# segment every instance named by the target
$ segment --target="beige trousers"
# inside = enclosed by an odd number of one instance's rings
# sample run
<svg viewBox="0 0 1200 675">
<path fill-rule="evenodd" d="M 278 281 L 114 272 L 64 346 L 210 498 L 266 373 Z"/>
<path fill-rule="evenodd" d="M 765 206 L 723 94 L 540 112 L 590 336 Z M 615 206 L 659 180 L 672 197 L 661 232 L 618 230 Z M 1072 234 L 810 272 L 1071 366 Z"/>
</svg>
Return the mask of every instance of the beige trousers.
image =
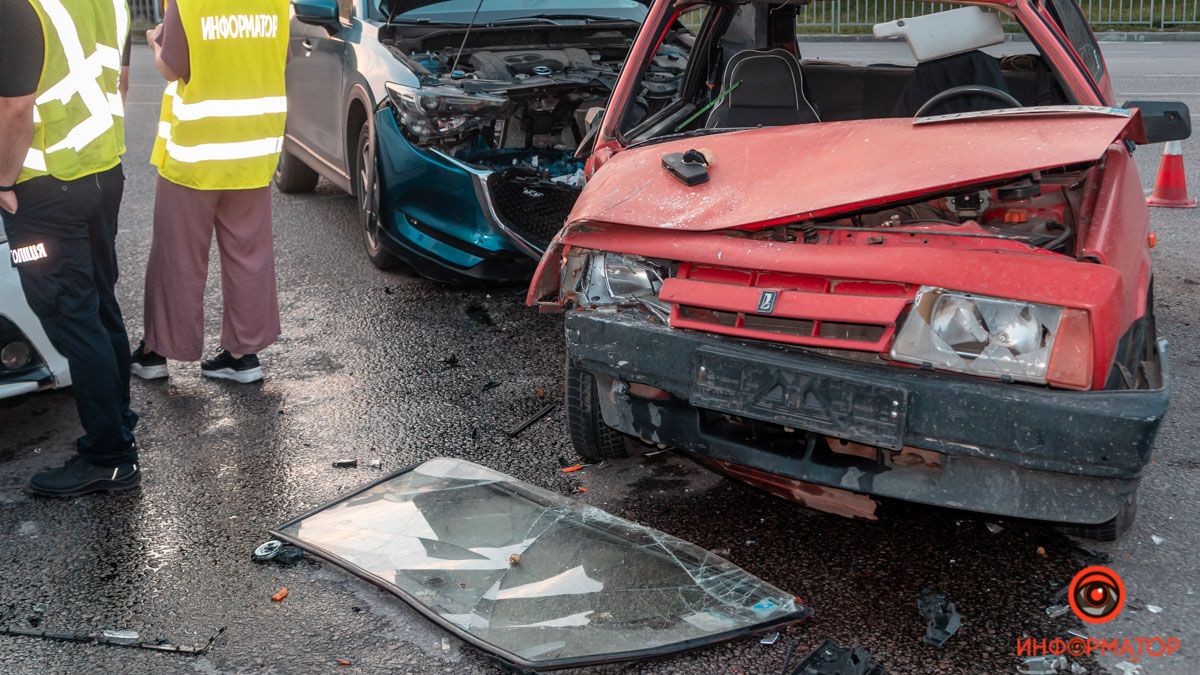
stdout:
<svg viewBox="0 0 1200 675">
<path fill-rule="evenodd" d="M 154 209 L 153 235 L 145 280 L 145 339 L 147 349 L 176 360 L 199 361 L 204 348 L 204 295 L 212 238 L 215 230 L 220 257 L 223 310 L 221 346 L 235 354 L 257 353 L 277 340 L 280 330 L 272 236 L 271 187 L 247 190 L 206 191 L 180 186 L 159 176 Z"/>
</svg>

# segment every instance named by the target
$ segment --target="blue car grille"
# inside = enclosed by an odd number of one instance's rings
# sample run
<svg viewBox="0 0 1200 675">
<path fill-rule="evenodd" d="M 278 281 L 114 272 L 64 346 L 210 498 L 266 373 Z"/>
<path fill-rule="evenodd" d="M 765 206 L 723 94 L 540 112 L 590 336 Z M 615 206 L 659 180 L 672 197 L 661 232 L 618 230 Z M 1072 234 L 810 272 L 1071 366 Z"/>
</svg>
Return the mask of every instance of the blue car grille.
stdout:
<svg viewBox="0 0 1200 675">
<path fill-rule="evenodd" d="M 544 251 L 561 228 L 580 193 L 580 189 L 548 181 L 542 178 L 500 171 L 489 178 L 488 187 L 493 206 L 503 223 L 532 245 Z"/>
</svg>

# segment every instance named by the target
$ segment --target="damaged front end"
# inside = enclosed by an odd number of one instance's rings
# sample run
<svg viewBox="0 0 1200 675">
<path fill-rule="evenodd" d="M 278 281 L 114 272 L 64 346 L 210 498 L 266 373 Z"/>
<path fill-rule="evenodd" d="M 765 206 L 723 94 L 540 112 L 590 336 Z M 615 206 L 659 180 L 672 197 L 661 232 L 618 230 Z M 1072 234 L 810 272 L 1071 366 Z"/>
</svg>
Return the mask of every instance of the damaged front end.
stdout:
<svg viewBox="0 0 1200 675">
<path fill-rule="evenodd" d="M 584 183 L 583 159 L 588 154 L 588 131 L 607 101 L 639 24 L 631 21 L 596 21 L 574 25 L 522 25 L 477 27 L 466 37 L 461 30 L 391 24 L 381 32 L 381 41 L 417 76 L 417 83 L 387 83 L 388 97 L 377 112 L 378 149 L 385 193 L 382 208 L 394 212 L 392 229 L 404 239 L 439 254 L 456 247 L 469 254 L 469 259 L 452 261 L 460 267 L 477 263 L 499 249 L 520 254 L 531 268 L 563 225 Z M 647 78 L 639 99 L 639 115 L 653 114 L 679 88 L 692 36 L 681 27 L 660 49 L 652 77 Z M 466 218 L 468 209 L 477 209 L 478 217 Z M 497 235 L 506 240 L 507 247 L 493 240 Z M 451 218 L 438 210 L 459 211 Z"/>
<path fill-rule="evenodd" d="M 1112 195 L 1139 188 L 1125 147 L 1102 138 L 1094 151 L 1103 157 L 947 186 L 934 185 L 898 199 L 859 199 L 876 205 L 795 209 L 801 215 L 719 228 L 710 221 L 742 216 L 711 205 L 725 199 L 749 200 L 752 180 L 720 172 L 722 162 L 742 166 L 736 142 L 716 147 L 709 184 L 688 188 L 654 166 L 679 199 L 649 195 L 659 177 L 648 172 L 627 180 L 651 186 L 644 194 L 592 192 L 615 171 L 599 173 L 532 284 L 528 301 L 565 310 L 569 368 L 594 387 L 595 409 L 573 408 L 573 426 L 590 424 L 684 451 L 728 475 L 822 510 L 863 518 L 874 518 L 873 498 L 882 497 L 1063 524 L 1109 525 L 1132 511 L 1135 492 L 1170 395 L 1164 343 L 1154 334 L 1152 300 L 1124 275 L 1145 257 L 1145 233 L 1122 223 Z M 603 223 L 598 204 L 608 199 L 629 219 L 651 219 L 639 205 L 656 203 L 664 213 L 658 226 Z M 769 214 L 769 205 L 750 200 L 751 208 Z M 652 146 L 655 159 L 674 148 Z M 814 189 L 811 202 L 833 198 Z M 795 199 L 803 185 L 777 199 Z"/>
</svg>

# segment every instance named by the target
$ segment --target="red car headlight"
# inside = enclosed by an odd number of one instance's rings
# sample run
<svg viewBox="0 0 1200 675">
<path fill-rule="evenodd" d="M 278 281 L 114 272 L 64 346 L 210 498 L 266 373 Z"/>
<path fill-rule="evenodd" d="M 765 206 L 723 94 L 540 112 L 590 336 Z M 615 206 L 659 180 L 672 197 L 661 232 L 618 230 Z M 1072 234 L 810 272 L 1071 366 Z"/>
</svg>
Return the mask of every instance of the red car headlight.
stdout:
<svg viewBox="0 0 1200 675">
<path fill-rule="evenodd" d="M 1009 380 L 1046 384 L 1052 352 L 1064 313 L 1061 307 L 975 295 L 931 287 L 922 287 L 917 293 L 913 309 L 899 331 L 891 350 L 891 357 L 896 360 L 951 371 Z"/>
</svg>

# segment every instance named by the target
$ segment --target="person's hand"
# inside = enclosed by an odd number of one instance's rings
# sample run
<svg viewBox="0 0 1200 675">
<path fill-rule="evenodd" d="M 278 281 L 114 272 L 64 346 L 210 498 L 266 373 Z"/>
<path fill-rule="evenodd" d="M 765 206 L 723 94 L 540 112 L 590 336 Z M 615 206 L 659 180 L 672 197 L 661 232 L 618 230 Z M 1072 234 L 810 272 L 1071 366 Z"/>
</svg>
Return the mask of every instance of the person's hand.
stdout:
<svg viewBox="0 0 1200 675">
<path fill-rule="evenodd" d="M 18 207 L 18 202 L 15 193 L 11 191 L 6 191 L 4 192 L 0 192 L 0 208 L 11 214 L 15 214 Z"/>
<path fill-rule="evenodd" d="M 145 34 L 148 43 L 153 50 L 157 51 L 159 48 L 157 41 L 161 34 L 162 30 L 162 23 L 152 28 L 147 30 Z"/>
</svg>

